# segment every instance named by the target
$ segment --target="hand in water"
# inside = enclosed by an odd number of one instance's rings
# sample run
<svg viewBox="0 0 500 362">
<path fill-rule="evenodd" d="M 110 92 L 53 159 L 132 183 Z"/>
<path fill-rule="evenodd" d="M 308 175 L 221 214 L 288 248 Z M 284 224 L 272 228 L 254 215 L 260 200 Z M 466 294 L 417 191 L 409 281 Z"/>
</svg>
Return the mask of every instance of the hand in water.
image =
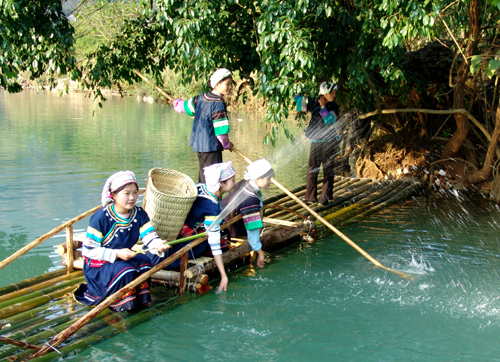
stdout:
<svg viewBox="0 0 500 362">
<path fill-rule="evenodd" d="M 258 253 L 257 262 L 257 266 L 260 268 L 264 268 L 265 264 L 265 259 L 264 254 L 261 249 Z"/>
<path fill-rule="evenodd" d="M 218 288 L 217 289 L 216 294 L 220 294 L 223 291 L 227 291 L 228 280 L 227 276 L 222 276 L 221 279 L 221 281 Z"/>
</svg>

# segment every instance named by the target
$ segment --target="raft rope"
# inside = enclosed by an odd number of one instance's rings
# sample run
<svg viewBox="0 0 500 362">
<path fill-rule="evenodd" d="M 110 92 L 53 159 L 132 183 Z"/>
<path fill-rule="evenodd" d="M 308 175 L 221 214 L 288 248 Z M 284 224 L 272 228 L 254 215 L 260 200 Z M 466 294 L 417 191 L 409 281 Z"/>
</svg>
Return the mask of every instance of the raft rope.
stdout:
<svg viewBox="0 0 500 362">
<path fill-rule="evenodd" d="M 45 345 L 52 349 L 59 354 L 62 355 L 62 353 L 57 349 L 53 346 L 51 345 L 47 342 L 46 341 Z"/>
</svg>

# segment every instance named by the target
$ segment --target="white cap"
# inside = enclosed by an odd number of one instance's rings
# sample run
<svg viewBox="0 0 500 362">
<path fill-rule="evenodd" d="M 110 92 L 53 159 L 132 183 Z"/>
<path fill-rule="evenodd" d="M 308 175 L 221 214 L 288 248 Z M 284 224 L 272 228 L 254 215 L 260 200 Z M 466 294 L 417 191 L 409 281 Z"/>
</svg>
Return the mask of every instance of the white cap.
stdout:
<svg viewBox="0 0 500 362">
<path fill-rule="evenodd" d="M 337 85 L 333 82 L 332 81 L 329 85 L 326 81 L 322 83 L 321 82 L 319 93 L 320 96 L 327 94 L 337 89 Z"/>
<path fill-rule="evenodd" d="M 245 179 L 250 180 L 255 180 L 262 177 L 264 175 L 271 170 L 272 170 L 272 166 L 267 160 L 263 159 L 260 159 L 247 166 L 247 172 L 245 172 Z"/>
<path fill-rule="evenodd" d="M 232 75 L 231 71 L 225 68 L 222 68 L 215 71 L 210 78 L 210 86 L 213 88 L 220 82 L 225 79 L 231 77 Z"/>
</svg>

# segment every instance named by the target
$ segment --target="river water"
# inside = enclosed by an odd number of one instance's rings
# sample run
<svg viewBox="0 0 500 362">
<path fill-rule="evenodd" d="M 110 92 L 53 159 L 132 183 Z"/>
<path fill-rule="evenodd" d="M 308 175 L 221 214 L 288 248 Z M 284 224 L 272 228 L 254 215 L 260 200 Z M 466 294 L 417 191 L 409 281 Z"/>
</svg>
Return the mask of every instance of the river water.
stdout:
<svg viewBox="0 0 500 362">
<path fill-rule="evenodd" d="M 498 241 L 500 209 L 481 197 L 454 196 L 430 200 L 415 198 L 383 210 L 341 231 L 386 266 L 413 274 L 416 280 L 410 281 L 375 267 L 337 237 L 328 234 L 313 245 L 296 244 L 272 255 L 271 261 L 263 271 L 248 267 L 230 275 L 229 291 L 221 294 L 190 295 L 161 306 L 149 321 L 66 359 L 94 361 L 164 360 L 173 361 L 203 360 L 218 361 L 290 361 L 309 360 L 373 361 L 500 361 L 500 296 L 499 265 L 500 249 Z M 191 119 L 176 114 L 169 108 L 157 103 L 151 104 L 113 97 L 92 115 L 94 107 L 91 99 L 75 93 L 60 98 L 57 94 L 26 92 L 15 96 L 0 91 L 0 258 L 4 259 L 16 250 L 64 221 L 98 205 L 101 186 L 108 175 L 120 169 L 134 170 L 143 187 L 150 167 L 174 168 L 195 178 L 198 170 L 197 159 L 188 146 Z M 237 148 L 252 159 L 267 157 L 277 168 L 276 178 L 288 188 L 304 182 L 307 146 L 301 139 L 292 145 L 281 139 L 276 149 L 260 145 L 265 130 L 259 129 L 259 116 L 233 113 L 231 117 L 231 137 Z M 60 260 L 53 247 L 65 239 L 62 235 L 51 239 L 0 271 L 2 285 L 58 268 Z M 224 158 L 233 160 L 241 177 L 246 163 L 226 152 Z M 87 221 L 77 224 L 77 231 L 84 231 Z"/>
</svg>

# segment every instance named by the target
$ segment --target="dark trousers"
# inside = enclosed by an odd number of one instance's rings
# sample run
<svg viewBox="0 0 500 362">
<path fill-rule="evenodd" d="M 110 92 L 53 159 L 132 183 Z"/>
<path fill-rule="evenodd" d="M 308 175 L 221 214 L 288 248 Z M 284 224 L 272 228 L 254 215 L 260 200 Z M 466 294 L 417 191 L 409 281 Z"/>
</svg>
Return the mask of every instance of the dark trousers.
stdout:
<svg viewBox="0 0 500 362">
<path fill-rule="evenodd" d="M 334 160 L 337 148 L 337 144 L 334 140 L 329 142 L 312 142 L 308 164 L 307 175 L 306 179 L 307 189 L 305 197 L 306 200 L 316 202 L 317 200 L 317 180 L 321 163 L 323 166 L 323 172 L 324 178 L 322 190 L 319 202 L 324 203 L 332 199 L 333 194 L 334 172 Z"/>
<path fill-rule="evenodd" d="M 217 150 L 219 151 L 211 152 L 198 152 L 199 168 L 200 166 L 199 173 L 199 183 L 205 183 L 205 178 L 203 168 L 217 163 L 222 163 L 223 161 L 222 154 L 222 150 Z"/>
</svg>

